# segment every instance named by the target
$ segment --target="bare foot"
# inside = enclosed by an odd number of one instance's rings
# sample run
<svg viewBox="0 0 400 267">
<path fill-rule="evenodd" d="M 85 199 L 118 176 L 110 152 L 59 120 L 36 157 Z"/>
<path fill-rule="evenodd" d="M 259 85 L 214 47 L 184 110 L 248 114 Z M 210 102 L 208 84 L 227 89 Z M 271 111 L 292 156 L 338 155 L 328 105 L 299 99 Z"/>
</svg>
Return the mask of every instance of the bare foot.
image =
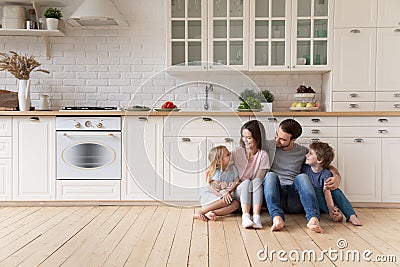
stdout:
<svg viewBox="0 0 400 267">
<path fill-rule="evenodd" d="M 318 218 L 314 217 L 312 217 L 307 224 L 307 227 L 311 230 L 316 232 L 317 233 L 323 233 L 323 230 L 320 225 L 319 222 Z"/>
<path fill-rule="evenodd" d="M 277 231 L 281 229 L 285 226 L 285 224 L 282 218 L 283 217 L 277 216 L 276 215 L 273 219 L 273 225 L 271 227 L 271 231 Z"/>
<path fill-rule="evenodd" d="M 337 222 L 341 222 L 343 220 L 343 216 L 340 211 L 337 207 L 334 207 L 334 210 L 329 213 L 329 214 L 333 221 Z"/>
<path fill-rule="evenodd" d="M 207 219 L 203 214 L 199 213 L 200 214 L 195 213 L 194 215 L 193 213 L 193 218 L 196 219 L 203 221 L 207 221 Z"/>
<path fill-rule="evenodd" d="M 208 212 L 204 215 L 207 219 L 208 219 L 212 221 L 215 221 L 216 220 L 216 216 L 214 212 L 210 211 Z"/>
<path fill-rule="evenodd" d="M 350 222 L 354 225 L 357 226 L 361 226 L 362 224 L 361 222 L 355 214 L 354 214 L 350 216 L 349 221 Z"/>
</svg>

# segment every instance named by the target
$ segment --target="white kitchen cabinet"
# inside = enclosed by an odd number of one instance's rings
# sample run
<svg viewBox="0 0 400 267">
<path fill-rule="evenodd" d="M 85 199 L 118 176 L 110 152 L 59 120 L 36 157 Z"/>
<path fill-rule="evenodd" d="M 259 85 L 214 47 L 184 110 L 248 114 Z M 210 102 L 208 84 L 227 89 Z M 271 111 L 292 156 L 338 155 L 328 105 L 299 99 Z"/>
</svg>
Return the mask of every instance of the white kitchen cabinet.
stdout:
<svg viewBox="0 0 400 267">
<path fill-rule="evenodd" d="M 248 0 L 232 1 L 234 0 L 211 0 L 213 1 L 199 0 L 195 1 L 189 0 L 168 0 L 168 16 L 167 66 L 174 66 L 174 70 L 207 70 L 218 69 L 225 65 L 232 66 L 239 70 L 247 69 L 248 42 L 247 38 L 248 20 Z"/>
<path fill-rule="evenodd" d="M 384 138 L 382 141 L 382 202 L 400 202 L 400 179 L 398 179 L 399 174 L 398 161 L 398 156 L 400 149 L 400 138 Z"/>
<path fill-rule="evenodd" d="M 363 27 L 376 27 L 377 23 L 377 18 L 378 0 L 335 0 L 334 25 L 335 28 L 340 28 Z"/>
<path fill-rule="evenodd" d="M 39 116 L 15 116 L 13 119 L 13 200 L 55 200 L 55 162 L 56 158 L 55 151 L 55 117 Z"/>
<path fill-rule="evenodd" d="M 6 116 L 2 116 L 0 119 L 0 200 L 12 200 L 12 117 Z"/>
<path fill-rule="evenodd" d="M 303 70 L 325 71 L 331 68 L 330 56 L 332 52 L 330 41 L 333 27 L 332 23 L 333 5 L 333 1 L 301 0 L 287 0 L 279 1 L 257 0 L 251 2 L 250 15 L 250 43 L 249 70 L 270 70 L 274 71 Z"/>
<path fill-rule="evenodd" d="M 154 116 L 129 116 L 124 116 L 123 131 L 123 155 L 125 159 L 123 162 L 123 172 L 121 194 L 121 200 L 163 200 L 163 157 L 164 153 L 163 148 L 163 118 Z"/>
<path fill-rule="evenodd" d="M 400 8 L 400 2 L 397 0 L 378 0 L 378 19 L 377 26 L 380 27 L 398 27 L 400 24 L 400 16 L 399 12 Z"/>
<path fill-rule="evenodd" d="M 283 120 L 291 118 L 291 119 L 294 117 L 280 117 L 276 116 L 272 117 L 267 117 L 262 116 L 258 117 L 250 117 L 250 120 L 252 120 L 256 119 L 262 122 L 264 126 L 266 132 L 266 136 L 267 140 L 274 140 L 276 131 L 278 129 L 279 125 Z"/>
<path fill-rule="evenodd" d="M 208 153 L 211 148 L 217 145 L 226 145 L 230 151 L 239 144 L 240 133 L 240 129 L 244 121 L 248 121 L 248 117 L 225 117 L 221 116 L 205 117 L 169 116 L 164 120 L 164 200 L 169 201 L 181 200 L 194 201 L 198 201 L 202 189 L 206 184 L 205 171 L 208 164 Z"/>
<path fill-rule="evenodd" d="M 118 180 L 57 180 L 57 200 L 65 200 L 74 201 L 91 200 L 95 201 L 120 200 L 121 182 Z"/>
</svg>

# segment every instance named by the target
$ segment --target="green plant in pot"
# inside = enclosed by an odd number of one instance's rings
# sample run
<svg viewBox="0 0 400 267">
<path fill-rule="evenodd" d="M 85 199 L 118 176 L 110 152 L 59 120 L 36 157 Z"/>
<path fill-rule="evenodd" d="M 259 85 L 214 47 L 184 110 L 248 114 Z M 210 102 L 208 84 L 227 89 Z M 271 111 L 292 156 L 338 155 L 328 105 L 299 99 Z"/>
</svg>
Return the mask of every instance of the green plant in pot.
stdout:
<svg viewBox="0 0 400 267">
<path fill-rule="evenodd" d="M 57 30 L 58 28 L 59 19 L 63 16 L 61 10 L 58 9 L 53 7 L 50 7 L 45 10 L 44 15 L 46 19 L 47 30 Z"/>
<path fill-rule="evenodd" d="M 263 103 L 272 103 L 274 100 L 275 99 L 273 94 L 268 90 L 262 90 L 258 95 L 260 99 L 260 102 Z"/>
<path fill-rule="evenodd" d="M 261 102 L 257 94 L 254 90 L 246 89 L 240 94 L 239 100 L 241 100 L 242 101 L 238 107 L 238 110 L 261 110 L 262 108 Z"/>
</svg>

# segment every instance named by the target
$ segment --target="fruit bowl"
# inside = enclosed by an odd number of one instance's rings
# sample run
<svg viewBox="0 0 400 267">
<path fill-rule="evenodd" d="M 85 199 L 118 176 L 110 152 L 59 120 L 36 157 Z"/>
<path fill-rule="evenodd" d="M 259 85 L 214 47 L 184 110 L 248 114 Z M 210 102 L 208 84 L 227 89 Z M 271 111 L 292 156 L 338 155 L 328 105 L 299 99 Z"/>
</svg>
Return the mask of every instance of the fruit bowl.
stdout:
<svg viewBox="0 0 400 267">
<path fill-rule="evenodd" d="M 313 98 L 315 97 L 315 93 L 296 93 L 295 92 L 294 97 L 299 98 Z"/>
<path fill-rule="evenodd" d="M 311 111 L 316 110 L 319 108 L 317 107 L 290 107 L 290 110 L 295 111 Z"/>
</svg>

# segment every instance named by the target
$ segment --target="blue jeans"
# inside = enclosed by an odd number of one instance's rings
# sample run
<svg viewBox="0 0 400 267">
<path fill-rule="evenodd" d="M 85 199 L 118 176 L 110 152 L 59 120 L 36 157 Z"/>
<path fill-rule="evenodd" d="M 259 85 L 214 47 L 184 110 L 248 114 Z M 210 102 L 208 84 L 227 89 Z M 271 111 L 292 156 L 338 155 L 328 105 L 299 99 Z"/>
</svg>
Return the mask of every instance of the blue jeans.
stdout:
<svg viewBox="0 0 400 267">
<path fill-rule="evenodd" d="M 342 191 L 338 188 L 338 189 L 331 191 L 332 196 L 334 203 L 343 213 L 346 219 L 346 221 L 348 221 L 351 215 L 356 215 L 356 214 L 350 202 L 346 197 Z M 320 209 L 326 213 L 329 214 L 329 212 L 324 195 L 323 191 L 319 188 L 314 188 L 318 202 Z"/>
<path fill-rule="evenodd" d="M 272 219 L 276 216 L 280 216 L 284 220 L 284 212 L 289 213 L 300 213 L 305 211 L 307 222 L 313 217 L 320 218 L 320 215 L 318 203 L 314 189 L 311 182 L 306 174 L 300 174 L 295 177 L 292 185 L 281 185 L 278 175 L 273 172 L 268 172 L 264 181 L 264 194 L 269 212 L 270 216 Z"/>
</svg>

